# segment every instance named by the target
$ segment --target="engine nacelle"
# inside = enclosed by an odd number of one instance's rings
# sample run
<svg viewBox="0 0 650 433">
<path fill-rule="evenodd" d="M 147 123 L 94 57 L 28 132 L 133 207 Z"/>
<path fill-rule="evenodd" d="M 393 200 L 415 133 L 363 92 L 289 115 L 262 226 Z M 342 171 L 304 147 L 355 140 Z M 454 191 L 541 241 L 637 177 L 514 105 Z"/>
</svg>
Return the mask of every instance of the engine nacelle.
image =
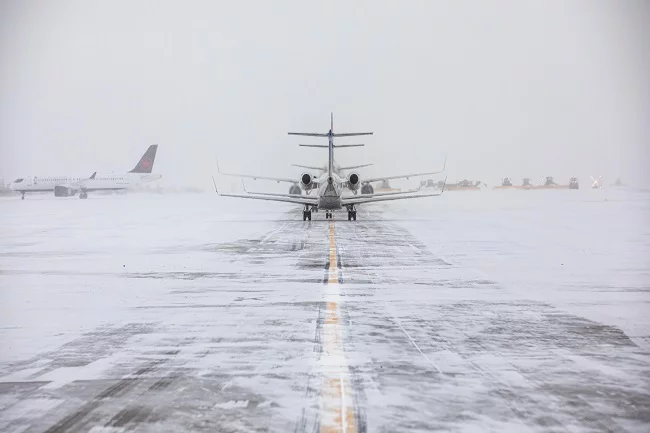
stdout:
<svg viewBox="0 0 650 433">
<path fill-rule="evenodd" d="M 294 195 L 298 195 L 302 194 L 302 190 L 300 186 L 296 184 L 294 184 L 290 187 L 289 192 L 289 194 Z"/>
<path fill-rule="evenodd" d="M 359 175 L 356 173 L 350 173 L 347 178 L 347 184 L 349 189 L 353 191 L 357 191 L 359 188 L 361 184 Z"/>
<path fill-rule="evenodd" d="M 374 194 L 374 190 L 373 186 L 369 183 L 366 183 L 362 185 L 361 190 L 361 194 Z"/>
<path fill-rule="evenodd" d="M 307 173 L 305 173 L 301 175 L 300 180 L 300 185 L 303 190 L 310 191 L 313 187 L 313 176 Z"/>
<path fill-rule="evenodd" d="M 56 185 L 54 188 L 54 193 L 55 197 L 68 197 L 75 196 L 78 190 L 68 186 L 60 185 Z"/>
</svg>

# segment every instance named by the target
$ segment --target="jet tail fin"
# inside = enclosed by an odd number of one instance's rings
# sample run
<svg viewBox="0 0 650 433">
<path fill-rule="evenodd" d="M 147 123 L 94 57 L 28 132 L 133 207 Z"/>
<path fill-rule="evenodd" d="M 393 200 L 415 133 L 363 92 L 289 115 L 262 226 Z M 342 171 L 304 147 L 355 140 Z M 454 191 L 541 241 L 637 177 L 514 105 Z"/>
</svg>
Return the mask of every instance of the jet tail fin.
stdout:
<svg viewBox="0 0 650 433">
<path fill-rule="evenodd" d="M 147 174 L 151 173 L 154 163 L 158 145 L 156 144 L 150 146 L 141 158 L 137 165 L 128 173 L 136 173 Z"/>
</svg>

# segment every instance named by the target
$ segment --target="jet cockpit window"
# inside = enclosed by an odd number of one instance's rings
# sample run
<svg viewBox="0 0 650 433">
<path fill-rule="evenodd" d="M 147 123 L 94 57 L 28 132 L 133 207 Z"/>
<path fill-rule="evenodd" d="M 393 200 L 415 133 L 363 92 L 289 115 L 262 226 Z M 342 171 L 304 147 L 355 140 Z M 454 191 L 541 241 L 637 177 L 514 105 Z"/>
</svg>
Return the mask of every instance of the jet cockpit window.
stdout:
<svg viewBox="0 0 650 433">
<path fill-rule="evenodd" d="M 23 182 L 24 179 L 23 178 L 19 178 L 15 180 L 14 183 L 19 183 Z"/>
</svg>

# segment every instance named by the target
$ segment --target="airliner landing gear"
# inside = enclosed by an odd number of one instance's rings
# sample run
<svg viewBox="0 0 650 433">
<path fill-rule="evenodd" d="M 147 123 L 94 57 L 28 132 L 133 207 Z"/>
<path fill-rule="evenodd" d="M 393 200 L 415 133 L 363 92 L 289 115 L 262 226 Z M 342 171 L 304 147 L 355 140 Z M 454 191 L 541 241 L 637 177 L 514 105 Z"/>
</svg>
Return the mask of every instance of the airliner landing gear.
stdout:
<svg viewBox="0 0 650 433">
<path fill-rule="evenodd" d="M 355 207 L 349 207 L 348 210 L 348 221 L 354 220 L 355 221 L 356 221 L 357 213 L 356 209 L 353 208 Z"/>
<path fill-rule="evenodd" d="M 332 219 L 333 217 L 333 213 L 331 212 L 326 212 L 326 219 Z"/>
<path fill-rule="evenodd" d="M 80 199 L 86 199 L 88 198 L 88 194 L 85 192 L 81 192 L 79 196 Z"/>
<path fill-rule="evenodd" d="M 21 192 L 21 200 L 24 200 L 25 198 L 25 192 Z"/>
</svg>

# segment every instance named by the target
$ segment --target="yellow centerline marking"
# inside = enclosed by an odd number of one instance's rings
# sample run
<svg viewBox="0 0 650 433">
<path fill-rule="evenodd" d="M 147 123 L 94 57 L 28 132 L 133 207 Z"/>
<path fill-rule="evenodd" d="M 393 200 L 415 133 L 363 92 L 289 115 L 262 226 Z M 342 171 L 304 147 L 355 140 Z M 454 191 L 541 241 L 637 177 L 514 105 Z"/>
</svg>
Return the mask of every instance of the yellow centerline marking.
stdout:
<svg viewBox="0 0 650 433">
<path fill-rule="evenodd" d="M 339 305 L 339 285 L 334 222 L 330 220 L 329 237 L 330 242 L 328 286 L 326 292 L 326 302 L 325 320 L 323 326 L 323 353 L 321 358 L 323 373 L 323 380 L 321 392 L 321 402 L 320 433 L 357 433 L 357 427 L 349 371 L 343 347 L 343 330 L 340 322 Z"/>
<path fill-rule="evenodd" d="M 337 263 L 336 242 L 334 226 L 334 222 L 330 222 L 329 235 L 330 246 L 329 251 L 329 271 L 328 284 L 338 283 L 338 270 Z"/>
</svg>

